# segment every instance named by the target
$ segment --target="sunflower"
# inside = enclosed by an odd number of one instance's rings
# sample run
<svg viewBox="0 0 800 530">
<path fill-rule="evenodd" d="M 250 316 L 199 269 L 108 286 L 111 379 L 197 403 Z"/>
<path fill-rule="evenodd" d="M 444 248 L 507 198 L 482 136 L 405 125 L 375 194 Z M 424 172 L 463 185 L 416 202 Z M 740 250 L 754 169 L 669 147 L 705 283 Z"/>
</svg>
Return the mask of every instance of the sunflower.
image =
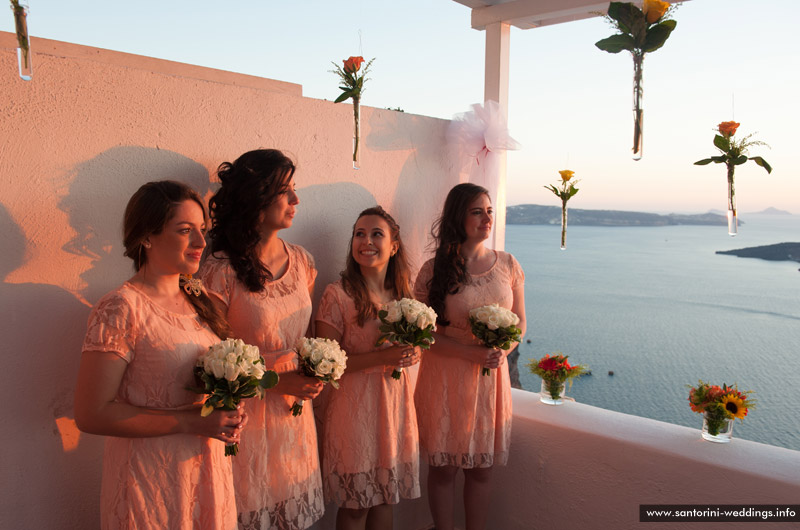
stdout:
<svg viewBox="0 0 800 530">
<path fill-rule="evenodd" d="M 729 393 L 724 396 L 721 401 L 721 404 L 729 415 L 734 418 L 743 419 L 747 414 L 747 410 L 742 399 L 736 394 Z"/>
</svg>

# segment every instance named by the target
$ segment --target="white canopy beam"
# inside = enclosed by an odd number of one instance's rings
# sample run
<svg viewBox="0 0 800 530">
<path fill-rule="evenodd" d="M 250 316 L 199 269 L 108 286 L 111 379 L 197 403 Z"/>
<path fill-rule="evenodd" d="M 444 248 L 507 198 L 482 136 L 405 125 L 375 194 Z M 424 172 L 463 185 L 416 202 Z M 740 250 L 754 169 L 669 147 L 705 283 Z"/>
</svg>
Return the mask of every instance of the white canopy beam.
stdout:
<svg viewBox="0 0 800 530">
<path fill-rule="evenodd" d="M 607 11 L 609 2 L 604 2 L 581 0 L 538 0 L 534 2 L 530 0 L 514 0 L 502 3 L 473 8 L 471 17 L 472 28 L 482 30 L 493 23 L 504 22 L 522 29 L 527 29 L 588 18 L 596 16 Z"/>
</svg>

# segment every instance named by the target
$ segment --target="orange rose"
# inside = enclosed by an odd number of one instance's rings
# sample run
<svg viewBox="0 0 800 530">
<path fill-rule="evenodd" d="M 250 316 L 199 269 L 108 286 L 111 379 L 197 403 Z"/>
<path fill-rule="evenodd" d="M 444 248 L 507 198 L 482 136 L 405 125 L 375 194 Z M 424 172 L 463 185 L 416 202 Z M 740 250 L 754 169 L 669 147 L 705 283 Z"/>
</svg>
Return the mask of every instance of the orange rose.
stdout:
<svg viewBox="0 0 800 530">
<path fill-rule="evenodd" d="M 344 61 L 344 70 L 345 72 L 353 74 L 360 69 L 361 64 L 364 62 L 364 58 L 361 56 L 352 56 Z"/>
<path fill-rule="evenodd" d="M 652 24 L 658 21 L 666 12 L 670 6 L 670 3 L 660 0 L 644 0 L 643 8 L 643 12 L 649 24 Z"/>
<path fill-rule="evenodd" d="M 734 121 L 729 121 L 727 122 L 723 122 L 718 125 L 718 130 L 724 137 L 729 138 L 735 134 L 737 129 L 741 124 Z"/>
</svg>

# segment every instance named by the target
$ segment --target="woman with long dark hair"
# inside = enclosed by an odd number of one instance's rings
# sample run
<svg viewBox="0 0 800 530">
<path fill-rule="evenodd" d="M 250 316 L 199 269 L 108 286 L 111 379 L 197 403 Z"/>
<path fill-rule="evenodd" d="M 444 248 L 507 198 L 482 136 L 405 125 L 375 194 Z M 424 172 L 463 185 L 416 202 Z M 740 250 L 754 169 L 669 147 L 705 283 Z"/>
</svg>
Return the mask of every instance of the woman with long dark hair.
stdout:
<svg viewBox="0 0 800 530">
<path fill-rule="evenodd" d="M 392 530 L 393 506 L 402 499 L 420 497 L 418 436 L 412 384 L 406 369 L 399 380 L 392 379 L 391 372 L 397 367 L 411 367 L 420 360 L 420 349 L 401 345 L 375 346 L 379 335 L 377 312 L 385 302 L 411 297 L 409 267 L 398 224 L 381 206 L 362 210 L 353 228 L 344 270 L 339 281 L 327 286 L 316 315 L 317 336 L 338 340 L 348 356 L 347 370 L 340 380 L 340 388 L 330 393 L 324 421 L 323 466 L 325 487 L 328 498 L 338 504 L 336 530 Z"/>
<path fill-rule="evenodd" d="M 205 418 L 200 415 L 201 396 L 186 389 L 194 384 L 193 369 L 199 356 L 213 344 L 230 335 L 229 327 L 201 286 L 186 276 L 197 272 L 205 243 L 206 217 L 202 199 L 186 185 L 168 180 L 144 184 L 130 199 L 124 217 L 124 253 L 134 261 L 135 275 L 121 286 L 103 297 L 92 310 L 84 343 L 75 396 L 75 420 L 82 431 L 106 436 L 101 495 L 101 527 L 105 529 L 128 528 L 192 528 L 229 529 L 237 523 L 230 460 L 224 457 L 224 442 L 238 442 L 245 419 L 242 406 L 233 411 L 217 410 Z"/>
<path fill-rule="evenodd" d="M 259 347 L 267 368 L 279 372 L 280 382 L 260 400 L 252 400 L 248 410 L 251 422 L 242 432 L 241 450 L 233 463 L 239 526 L 244 529 L 305 529 L 321 517 L 324 507 L 313 407 L 305 407 L 302 415 L 294 417 L 289 410 L 296 400 L 313 399 L 323 389 L 319 380 L 300 373 L 295 347 L 308 330 L 312 311 L 311 300 L 317 273 L 312 256 L 302 247 L 288 243 L 278 237 L 279 231 L 291 227 L 299 201 L 294 184 L 295 164 L 279 150 L 261 149 L 245 153 L 232 163 L 223 162 L 217 171 L 222 186 L 209 202 L 212 227 L 210 231 L 211 251 L 201 270 L 201 277 L 230 323 L 234 336 Z"/>
<path fill-rule="evenodd" d="M 428 498 L 437 530 L 452 530 L 455 504 L 455 479 L 460 468 L 464 473 L 464 502 L 467 530 L 485 529 L 490 495 L 490 479 L 493 466 L 507 464 L 512 413 L 509 372 L 505 358 L 515 345 L 506 351 L 482 346 L 472 334 L 469 319 L 469 310 L 494 303 L 511 310 L 521 318 L 518 327 L 525 333 L 524 272 L 511 254 L 486 248 L 484 243 L 491 233 L 494 213 L 487 189 L 466 182 L 452 188 L 446 199 L 442 213 L 431 231 L 436 244 L 435 256 L 422 266 L 415 284 L 415 294 L 419 300 L 428 303 L 438 314 L 438 328 L 435 342 L 421 364 L 416 394 L 421 445 L 429 455 Z M 490 369 L 490 376 L 481 375 L 484 368 Z"/>
</svg>

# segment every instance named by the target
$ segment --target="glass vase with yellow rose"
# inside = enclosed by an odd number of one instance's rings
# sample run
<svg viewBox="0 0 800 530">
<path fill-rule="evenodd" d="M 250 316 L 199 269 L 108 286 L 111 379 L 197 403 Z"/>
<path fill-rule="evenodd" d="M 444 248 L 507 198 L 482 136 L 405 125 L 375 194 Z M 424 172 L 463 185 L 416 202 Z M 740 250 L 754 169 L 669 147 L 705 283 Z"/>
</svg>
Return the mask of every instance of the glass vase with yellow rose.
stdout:
<svg viewBox="0 0 800 530">
<path fill-rule="evenodd" d="M 579 190 L 575 185 L 579 180 L 571 180 L 575 171 L 567 170 L 560 170 L 561 181 L 559 187 L 554 186 L 556 185 L 543 186 L 547 189 L 553 192 L 556 196 L 560 198 L 562 203 L 561 210 L 561 250 L 566 250 L 567 211 L 567 203 Z"/>
<path fill-rule="evenodd" d="M 662 47 L 678 23 L 670 17 L 675 7 L 669 3 L 661 0 L 644 0 L 642 9 L 630 2 L 611 2 L 605 18 L 618 33 L 599 41 L 595 45 L 601 50 L 615 54 L 625 50 L 629 51 L 633 58 L 634 71 L 633 82 L 633 109 L 634 119 L 633 160 L 642 159 L 643 139 L 643 63 L 645 55 Z"/>
</svg>

